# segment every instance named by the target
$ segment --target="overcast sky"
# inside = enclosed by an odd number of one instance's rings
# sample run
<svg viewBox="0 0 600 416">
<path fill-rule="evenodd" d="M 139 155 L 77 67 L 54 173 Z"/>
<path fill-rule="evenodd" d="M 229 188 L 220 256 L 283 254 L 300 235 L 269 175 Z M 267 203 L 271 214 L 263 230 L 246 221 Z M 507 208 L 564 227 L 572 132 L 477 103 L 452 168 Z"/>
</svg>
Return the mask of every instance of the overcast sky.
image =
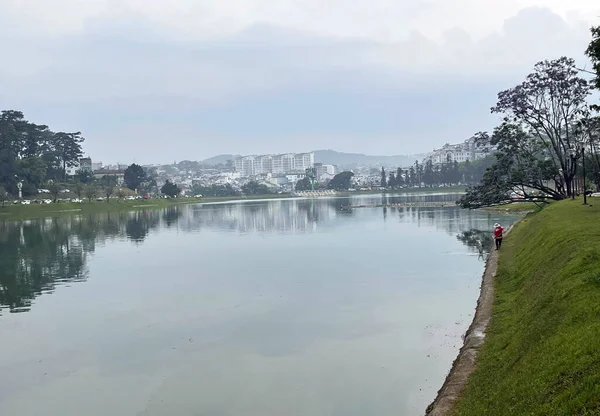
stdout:
<svg viewBox="0 0 600 416">
<path fill-rule="evenodd" d="M 589 26 L 600 24 L 600 0 L 161 0 L 0 0 L 0 109 L 21 109 L 31 121 L 48 124 L 53 130 L 80 131 L 86 136 L 85 150 L 95 161 L 155 163 L 186 159 L 199 160 L 221 153 L 245 154 L 327 149 L 375 154 L 407 154 L 425 152 L 445 143 L 462 141 L 477 131 L 493 128 L 499 117 L 488 113 L 499 91 L 519 83 L 539 60 L 567 55 L 586 65 L 584 51 L 590 41 Z"/>
</svg>

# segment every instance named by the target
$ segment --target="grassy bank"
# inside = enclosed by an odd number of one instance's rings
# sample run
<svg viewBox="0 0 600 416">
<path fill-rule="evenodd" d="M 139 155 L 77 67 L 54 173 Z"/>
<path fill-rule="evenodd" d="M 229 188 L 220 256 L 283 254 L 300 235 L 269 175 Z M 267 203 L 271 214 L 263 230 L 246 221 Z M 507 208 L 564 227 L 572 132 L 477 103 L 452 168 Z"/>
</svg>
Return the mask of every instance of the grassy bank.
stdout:
<svg viewBox="0 0 600 416">
<path fill-rule="evenodd" d="M 108 212 L 129 211 L 140 209 L 153 208 L 163 208 L 175 205 L 198 203 L 223 202 L 227 201 L 238 200 L 265 199 L 286 197 L 286 195 L 263 195 L 244 197 L 218 197 L 196 198 L 158 199 L 127 201 L 120 201 L 112 200 L 108 203 L 102 202 L 62 203 L 42 205 L 43 204 L 19 205 L 8 204 L 4 207 L 0 207 L 0 220 L 5 219 L 29 219 L 65 215 Z"/>
<path fill-rule="evenodd" d="M 166 207 L 179 204 L 202 203 L 208 203 L 245 200 L 268 199 L 295 198 L 289 194 L 269 194 L 265 195 L 215 197 L 195 198 L 160 199 L 128 201 L 120 201 L 112 200 L 108 203 L 104 202 L 63 203 L 43 205 L 36 204 L 26 205 L 15 205 L 7 203 L 5 207 L 0 207 L 0 219 L 29 219 L 52 216 L 85 213 L 127 211 L 152 207 L 157 208 Z M 405 189 L 398 191 L 363 191 L 338 193 L 338 196 L 351 196 L 365 194 L 375 194 L 390 193 L 399 194 L 406 193 L 457 192 L 463 192 L 465 188 L 459 187 L 451 188 L 427 188 Z"/>
<path fill-rule="evenodd" d="M 600 204 L 592 207 L 584 206 L 580 197 L 577 201 L 564 201 L 552 204 L 543 210 L 529 215 L 519 223 L 507 238 L 501 252 L 496 280 L 496 299 L 485 342 L 479 353 L 477 367 L 470 379 L 454 411 L 455 415 L 491 416 L 524 415 L 600 415 L 600 238 Z"/>
</svg>

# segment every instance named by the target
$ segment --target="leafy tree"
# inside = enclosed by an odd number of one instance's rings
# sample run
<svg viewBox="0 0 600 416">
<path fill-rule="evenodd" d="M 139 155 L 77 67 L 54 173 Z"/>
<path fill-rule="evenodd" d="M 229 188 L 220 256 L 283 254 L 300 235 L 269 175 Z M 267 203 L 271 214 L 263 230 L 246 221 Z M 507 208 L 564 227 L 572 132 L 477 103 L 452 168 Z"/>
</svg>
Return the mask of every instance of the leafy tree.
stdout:
<svg viewBox="0 0 600 416">
<path fill-rule="evenodd" d="M 102 185 L 102 189 L 104 194 L 106 197 L 106 202 L 109 203 L 109 200 L 112 195 L 113 195 L 115 187 L 111 184 L 110 183 L 106 183 Z"/>
<path fill-rule="evenodd" d="M 86 186 L 85 190 L 85 194 L 88 200 L 88 202 L 90 202 L 97 197 L 98 193 L 98 188 L 92 184 L 90 184 Z"/>
<path fill-rule="evenodd" d="M 534 72 L 527 76 L 525 81 L 513 88 L 500 92 L 496 106 L 492 108 L 492 113 L 505 114 L 505 121 L 516 124 L 528 134 L 513 136 L 519 137 L 526 141 L 522 146 L 527 147 L 533 142 L 543 148 L 545 154 L 539 156 L 549 159 L 560 172 L 566 189 L 566 195 L 573 195 L 572 183 L 577 167 L 577 160 L 580 156 L 581 137 L 575 126 L 588 113 L 587 98 L 590 93 L 590 87 L 587 81 L 579 76 L 573 59 L 563 57 L 555 60 L 538 62 L 534 67 Z"/>
<path fill-rule="evenodd" d="M 327 188 L 342 191 L 346 191 L 351 188 L 351 183 L 354 173 L 349 171 L 345 171 L 335 175 L 330 181 Z"/>
<path fill-rule="evenodd" d="M 51 145 L 54 151 L 54 153 L 60 161 L 63 174 L 66 182 L 66 168 L 76 166 L 79 160 L 83 155 L 81 144 L 84 140 L 80 132 L 71 133 L 59 132 L 54 134 L 51 140 Z"/>
<path fill-rule="evenodd" d="M 386 187 L 387 185 L 387 178 L 386 173 L 384 167 L 382 167 L 381 170 L 381 179 L 380 183 L 382 187 Z"/>
<path fill-rule="evenodd" d="M 596 75 L 594 82 L 596 89 L 600 89 L 600 26 L 591 28 L 592 40 L 587 48 L 586 53 L 592 62 L 594 71 L 595 71 Z M 596 110 L 600 111 L 600 107 L 596 106 L 595 107 Z"/>
<path fill-rule="evenodd" d="M 529 201 L 539 203 L 545 203 L 548 199 L 560 200 L 566 196 L 561 188 L 559 171 L 553 162 L 542 157 L 546 148 L 533 138 L 517 124 L 505 122 L 495 130 L 491 140 L 493 144 L 498 145 L 498 151 L 495 155 L 496 161 L 491 167 L 487 169 L 480 184 L 468 188 L 466 193 L 458 203 L 464 208 L 478 208 L 486 206 L 517 202 Z M 548 180 L 554 180 L 557 185 L 555 190 L 547 185 Z M 518 192 L 522 197 L 517 197 Z"/>
<path fill-rule="evenodd" d="M 270 189 L 267 185 L 261 184 L 255 181 L 251 181 L 241 187 L 244 194 L 249 195 L 263 195 L 271 193 Z"/>
<path fill-rule="evenodd" d="M 192 192 L 196 195 L 210 196 L 214 197 L 225 196 L 234 196 L 239 195 L 239 191 L 238 191 L 231 186 L 231 184 L 219 185 L 215 184 L 208 186 L 204 186 L 199 184 L 195 184 L 192 188 Z"/>
<path fill-rule="evenodd" d="M 54 183 L 51 183 L 49 189 L 51 197 L 52 196 L 54 204 L 57 200 L 60 193 L 60 188 L 58 184 Z"/>
<path fill-rule="evenodd" d="M 142 183 L 148 179 L 145 171 L 143 167 L 134 163 L 127 168 L 124 173 L 124 180 L 127 187 L 132 190 L 137 190 L 141 187 Z"/>
<path fill-rule="evenodd" d="M 8 194 L 5 189 L 5 188 L 0 186 L 0 201 L 2 205 L 2 207 L 4 207 L 6 202 L 8 199 Z"/>
<path fill-rule="evenodd" d="M 17 173 L 19 177 L 23 179 L 26 183 L 31 185 L 35 189 L 37 190 L 46 178 L 46 166 L 43 160 L 36 156 L 32 156 L 20 160 L 17 165 Z"/>
<path fill-rule="evenodd" d="M 80 182 L 76 182 L 74 185 L 73 189 L 78 198 L 81 199 L 82 196 L 85 190 L 85 188 L 84 184 Z"/>
<path fill-rule="evenodd" d="M 83 169 L 78 169 L 76 173 L 75 178 L 78 182 L 85 183 L 89 183 L 93 182 L 94 178 L 94 177 L 93 173 L 89 170 Z"/>
<path fill-rule="evenodd" d="M 181 190 L 177 185 L 168 180 L 167 180 L 161 188 L 161 193 L 168 196 L 173 197 L 175 197 L 180 194 Z"/>
<path fill-rule="evenodd" d="M 113 188 L 117 186 L 118 182 L 118 179 L 116 175 L 103 175 L 99 180 L 100 185 L 104 187 L 107 186 L 113 187 Z"/>
<path fill-rule="evenodd" d="M 295 190 L 298 191 L 307 191 L 312 190 L 312 185 L 310 180 L 308 177 L 304 177 L 304 178 L 297 182 L 295 186 Z"/>
</svg>

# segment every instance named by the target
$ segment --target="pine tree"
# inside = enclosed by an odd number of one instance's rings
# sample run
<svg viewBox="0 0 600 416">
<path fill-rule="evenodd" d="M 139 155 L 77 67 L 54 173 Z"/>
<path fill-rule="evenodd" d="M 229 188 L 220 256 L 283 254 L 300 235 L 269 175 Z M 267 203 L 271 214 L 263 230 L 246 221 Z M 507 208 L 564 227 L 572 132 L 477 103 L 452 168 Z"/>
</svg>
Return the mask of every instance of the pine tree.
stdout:
<svg viewBox="0 0 600 416">
<path fill-rule="evenodd" d="M 386 187 L 387 185 L 387 178 L 386 173 L 384 167 L 382 167 L 381 170 L 381 185 L 382 187 Z"/>
</svg>

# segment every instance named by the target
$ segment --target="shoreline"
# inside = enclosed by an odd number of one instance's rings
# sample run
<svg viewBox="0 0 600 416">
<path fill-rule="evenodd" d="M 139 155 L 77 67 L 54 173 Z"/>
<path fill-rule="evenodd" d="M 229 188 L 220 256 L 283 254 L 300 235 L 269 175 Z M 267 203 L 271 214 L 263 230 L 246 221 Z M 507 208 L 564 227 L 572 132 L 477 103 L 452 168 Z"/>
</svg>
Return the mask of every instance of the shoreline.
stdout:
<svg viewBox="0 0 600 416">
<path fill-rule="evenodd" d="M 287 194 L 269 194 L 263 195 L 241 196 L 210 197 L 198 198 L 155 199 L 130 201 L 92 202 L 72 203 L 68 202 L 43 205 L 36 204 L 28 205 L 19 205 L 8 204 L 4 207 L 0 206 L 0 220 L 21 220 L 45 218 L 66 215 L 128 211 L 132 211 L 149 208 L 166 208 L 171 206 L 193 204 L 217 204 L 222 203 L 282 199 L 312 199 L 310 197 Z M 418 188 L 393 191 L 371 191 L 339 192 L 332 196 L 316 197 L 314 198 L 339 198 L 363 195 L 409 195 L 420 194 L 427 195 L 433 193 L 457 193 L 458 190 L 450 188 Z"/>
<path fill-rule="evenodd" d="M 470 376 L 475 371 L 478 351 L 485 339 L 487 328 L 491 319 L 495 296 L 495 279 L 498 266 L 499 252 L 493 248 L 487 258 L 482 278 L 482 282 L 473 320 L 463 338 L 463 344 L 452 366 L 435 398 L 425 411 L 425 416 L 444 416 L 449 415 L 467 383 Z M 505 234 L 505 238 L 510 232 L 519 219 L 515 224 L 511 225 Z"/>
</svg>

